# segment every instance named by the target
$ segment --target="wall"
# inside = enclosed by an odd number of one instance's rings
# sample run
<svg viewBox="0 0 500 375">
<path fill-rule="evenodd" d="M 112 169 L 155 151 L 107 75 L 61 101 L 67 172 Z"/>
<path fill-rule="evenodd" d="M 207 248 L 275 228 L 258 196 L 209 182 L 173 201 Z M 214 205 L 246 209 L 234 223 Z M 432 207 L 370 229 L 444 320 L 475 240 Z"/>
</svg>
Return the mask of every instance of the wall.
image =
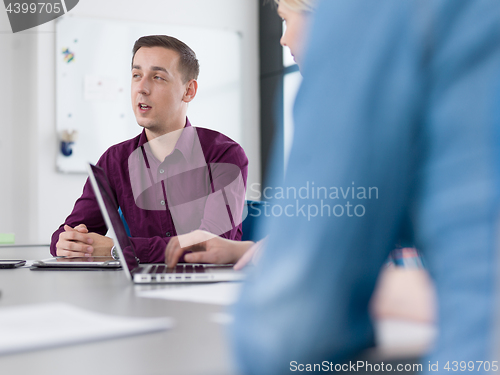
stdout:
<svg viewBox="0 0 500 375">
<path fill-rule="evenodd" d="M 0 101 L 2 105 L 0 124 L 0 233 L 16 233 L 17 238 L 34 240 L 33 234 L 37 225 L 36 214 L 37 207 L 36 196 L 36 187 L 33 183 L 36 179 L 36 165 L 33 161 L 33 157 L 36 153 L 35 135 L 36 131 L 36 52 L 36 34 L 32 32 L 25 35 L 16 35 L 11 32 L 6 13 L 0 11 L 0 70 L 3 76 L 0 93 Z"/>
<path fill-rule="evenodd" d="M 12 35 L 5 12 L 0 12 L 0 70 L 4 73 L 0 100 L 3 109 L 0 126 L 0 233 L 12 232 L 16 233 L 16 243 L 49 243 L 51 234 L 70 212 L 74 202 L 81 192 L 86 177 L 82 175 L 68 175 L 57 173 L 55 167 L 57 144 L 55 125 L 55 38 L 53 22 Z M 136 0 L 82 0 L 70 13 L 75 16 L 82 16 L 178 25 L 207 27 L 241 32 L 243 49 L 242 63 L 244 91 L 243 95 L 244 141 L 242 145 L 250 159 L 249 183 L 260 182 L 258 78 L 258 2 L 253 0 L 144 0 L 140 2 Z"/>
</svg>

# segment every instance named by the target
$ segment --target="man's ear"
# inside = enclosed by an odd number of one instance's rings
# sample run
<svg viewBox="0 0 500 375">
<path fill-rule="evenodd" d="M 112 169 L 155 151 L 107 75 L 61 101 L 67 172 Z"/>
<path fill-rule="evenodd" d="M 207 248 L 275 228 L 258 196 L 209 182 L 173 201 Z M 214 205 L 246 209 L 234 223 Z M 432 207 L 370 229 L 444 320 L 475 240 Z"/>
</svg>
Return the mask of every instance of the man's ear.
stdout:
<svg viewBox="0 0 500 375">
<path fill-rule="evenodd" d="M 196 95 L 198 87 L 197 80 L 193 79 L 186 84 L 186 88 L 185 92 L 183 96 L 183 101 L 187 103 L 188 103 L 193 100 Z"/>
</svg>

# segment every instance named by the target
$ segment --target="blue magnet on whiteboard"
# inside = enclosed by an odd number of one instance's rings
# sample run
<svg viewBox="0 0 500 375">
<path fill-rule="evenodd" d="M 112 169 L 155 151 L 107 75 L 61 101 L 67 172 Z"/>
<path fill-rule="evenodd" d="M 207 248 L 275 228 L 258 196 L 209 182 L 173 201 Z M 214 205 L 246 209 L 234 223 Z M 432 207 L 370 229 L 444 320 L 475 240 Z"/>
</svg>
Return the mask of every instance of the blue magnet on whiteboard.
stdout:
<svg viewBox="0 0 500 375">
<path fill-rule="evenodd" d="M 60 151 L 64 156 L 68 157 L 72 155 L 73 151 L 72 147 L 78 137 L 78 132 L 75 130 L 67 131 L 69 130 L 63 130 L 61 133 Z"/>
<path fill-rule="evenodd" d="M 72 144 L 73 146 L 74 142 L 67 142 L 61 141 L 61 152 L 64 156 L 68 157 L 72 155 L 73 151 L 72 148 Z"/>
</svg>

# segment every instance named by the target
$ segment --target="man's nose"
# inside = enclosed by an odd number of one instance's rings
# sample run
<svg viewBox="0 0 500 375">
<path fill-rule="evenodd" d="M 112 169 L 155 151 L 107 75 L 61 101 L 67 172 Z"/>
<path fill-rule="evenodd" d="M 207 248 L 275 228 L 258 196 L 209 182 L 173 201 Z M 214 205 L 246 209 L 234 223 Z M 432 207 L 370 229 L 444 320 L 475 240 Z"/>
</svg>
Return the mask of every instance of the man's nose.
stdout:
<svg viewBox="0 0 500 375">
<path fill-rule="evenodd" d="M 143 78 L 139 83 L 137 88 L 138 92 L 139 93 L 145 95 L 149 95 L 150 93 L 149 83 L 148 83 L 147 79 L 145 79 Z"/>
</svg>

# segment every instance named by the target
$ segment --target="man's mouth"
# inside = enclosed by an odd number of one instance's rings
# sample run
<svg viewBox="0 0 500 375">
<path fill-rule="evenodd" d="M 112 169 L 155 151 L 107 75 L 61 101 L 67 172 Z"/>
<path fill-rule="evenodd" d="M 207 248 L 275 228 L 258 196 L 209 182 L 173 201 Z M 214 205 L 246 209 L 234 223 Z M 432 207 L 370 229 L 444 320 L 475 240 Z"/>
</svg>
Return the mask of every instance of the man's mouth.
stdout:
<svg viewBox="0 0 500 375">
<path fill-rule="evenodd" d="M 153 107 L 146 105 L 148 104 L 140 103 L 139 102 L 138 106 L 141 111 L 146 111 L 152 108 Z"/>
</svg>

